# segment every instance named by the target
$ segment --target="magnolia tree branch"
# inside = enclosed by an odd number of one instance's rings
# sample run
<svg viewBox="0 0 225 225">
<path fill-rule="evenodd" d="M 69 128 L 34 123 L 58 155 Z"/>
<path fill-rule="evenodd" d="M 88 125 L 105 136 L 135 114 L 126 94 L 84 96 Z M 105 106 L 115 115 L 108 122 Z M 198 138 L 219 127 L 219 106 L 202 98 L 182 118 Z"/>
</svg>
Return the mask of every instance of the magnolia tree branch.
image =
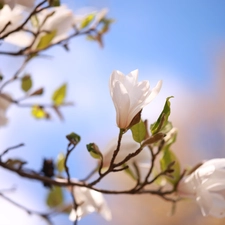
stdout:
<svg viewBox="0 0 225 225">
<path fill-rule="evenodd" d="M 49 212 L 51 213 L 43 213 L 32 210 L 29 209 L 19 203 L 18 203 L 4 195 L 4 194 L 0 192 L 0 196 L 7 201 L 14 205 L 22 210 L 23 210 L 29 214 L 30 215 L 36 215 L 40 217 L 46 221 L 49 225 L 53 225 L 52 221 L 50 219 L 51 214 L 53 213 Z"/>
<path fill-rule="evenodd" d="M 19 75 L 23 70 L 26 66 L 29 61 L 29 60 L 28 56 L 24 61 L 21 66 L 12 77 L 13 78 L 11 78 L 3 83 L 0 88 L 0 93 L 1 93 L 4 87 L 16 80 L 19 79 Z M 5 99 L 11 101 L 11 102 L 13 101 L 9 98 L 5 97 Z M 14 101 L 13 103 L 15 103 Z"/>
<path fill-rule="evenodd" d="M 67 164 L 68 159 L 71 153 L 75 148 L 76 146 L 76 142 L 75 144 L 69 143 L 67 148 L 67 152 L 64 163 L 65 171 L 66 171 L 68 184 L 72 183 L 71 182 L 71 178 L 68 165 Z M 76 187 L 72 186 L 70 187 L 71 191 L 71 195 L 73 204 L 73 207 L 75 211 L 76 217 L 74 221 L 74 225 L 77 225 L 78 221 L 78 217 L 77 210 L 79 206 L 79 204 L 77 204 L 74 193 L 74 188 Z"/>
<path fill-rule="evenodd" d="M 20 25 L 16 28 L 9 32 L 4 35 L 3 34 L 0 38 L 0 40 L 5 38 L 11 34 L 16 32 L 22 30 L 24 27 L 28 22 L 31 18 L 33 16 L 45 9 L 49 8 L 50 7 L 49 5 L 45 7 L 40 8 L 42 7 L 40 6 L 43 6 L 46 2 L 47 4 L 48 0 L 43 0 L 45 1 L 40 2 L 29 15 L 21 25 Z M 4 29 L 0 32 L 0 34 L 4 32 L 6 28 L 2 28 Z"/>
</svg>

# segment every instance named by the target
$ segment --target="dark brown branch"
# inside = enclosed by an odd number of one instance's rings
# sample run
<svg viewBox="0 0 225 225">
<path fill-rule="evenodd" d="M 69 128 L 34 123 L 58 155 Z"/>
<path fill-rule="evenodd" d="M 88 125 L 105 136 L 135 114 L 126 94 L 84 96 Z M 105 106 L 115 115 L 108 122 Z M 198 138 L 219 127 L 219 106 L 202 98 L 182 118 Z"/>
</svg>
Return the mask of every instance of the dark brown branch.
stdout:
<svg viewBox="0 0 225 225">
<path fill-rule="evenodd" d="M 0 153 L 0 159 L 1 159 L 3 155 L 4 155 L 10 151 L 18 148 L 24 146 L 24 144 L 22 143 L 20 144 L 19 144 L 15 146 L 7 148 L 1 155 Z"/>
<path fill-rule="evenodd" d="M 69 157 L 71 153 L 74 149 L 76 146 L 76 144 L 72 144 L 71 141 L 68 145 L 67 149 L 67 153 L 65 157 L 64 165 L 67 176 L 67 180 L 69 185 L 71 182 L 71 178 L 69 170 L 69 166 L 68 168 L 67 163 Z M 74 186 L 71 186 L 71 196 L 73 203 L 73 207 L 75 211 L 76 217 L 74 221 L 74 225 L 77 225 L 78 221 L 78 217 L 77 210 L 79 206 L 76 201 L 74 194 Z M 70 149 L 71 144 L 72 146 Z"/>
<path fill-rule="evenodd" d="M 40 2 L 29 15 L 25 20 L 23 23 L 13 30 L 7 33 L 1 37 L 0 38 L 0 39 L 4 39 L 5 38 L 11 34 L 21 30 L 28 22 L 32 16 L 45 9 L 51 7 L 49 6 L 41 8 L 39 8 L 47 2 L 47 0 L 43 0 L 45 1 Z"/>
</svg>

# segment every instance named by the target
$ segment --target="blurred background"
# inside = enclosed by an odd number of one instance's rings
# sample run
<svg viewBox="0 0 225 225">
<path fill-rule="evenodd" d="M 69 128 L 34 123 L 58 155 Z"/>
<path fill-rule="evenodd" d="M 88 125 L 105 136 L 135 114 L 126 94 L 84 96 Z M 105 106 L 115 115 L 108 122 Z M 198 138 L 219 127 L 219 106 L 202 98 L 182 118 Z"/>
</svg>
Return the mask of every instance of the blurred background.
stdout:
<svg viewBox="0 0 225 225">
<path fill-rule="evenodd" d="M 7 126 L 0 128 L 1 152 L 8 147 L 21 143 L 25 143 L 25 147 L 10 152 L 7 157 L 18 157 L 29 162 L 27 166 L 36 170 L 40 170 L 44 158 L 51 158 L 55 160 L 58 153 L 66 151 L 67 141 L 65 136 L 71 132 L 79 133 L 83 139 L 72 154 L 69 160 L 71 175 L 77 178 L 84 178 L 95 165 L 95 161 L 90 157 L 86 149 L 86 144 L 95 141 L 103 152 L 108 142 L 118 134 L 115 110 L 109 92 L 108 84 L 110 75 L 113 70 L 119 70 L 126 74 L 135 69 L 139 69 L 139 80 L 149 80 L 153 88 L 160 79 L 164 80 L 161 92 L 143 111 L 143 118 L 148 119 L 151 124 L 156 120 L 164 104 L 166 97 L 175 96 L 171 101 L 171 122 L 179 129 L 178 139 L 173 149 L 178 156 L 183 166 L 194 165 L 202 160 L 225 156 L 225 104 L 224 99 L 225 91 L 224 87 L 225 81 L 225 2 L 221 0 L 214 1 L 208 0 L 174 0 L 170 1 L 162 0 L 134 0 L 130 1 L 108 0 L 66 0 L 62 2 L 68 5 L 75 13 L 84 10 L 109 8 L 109 17 L 116 19 L 108 34 L 104 38 L 104 48 L 100 48 L 97 43 L 88 41 L 83 37 L 73 39 L 70 43 L 70 52 L 66 51 L 59 46 L 45 52 L 53 58 L 38 58 L 30 62 L 24 71 L 32 74 L 34 82 L 33 86 L 37 88 L 44 85 L 45 89 L 44 97 L 35 99 L 31 102 L 50 102 L 53 91 L 64 82 L 68 82 L 68 91 L 67 100 L 75 103 L 74 107 L 66 107 L 62 109 L 65 119 L 62 123 L 55 115 L 50 121 L 37 121 L 31 116 L 30 109 L 20 108 L 12 105 L 6 114 L 9 119 Z M 113 220 L 108 222 L 96 213 L 89 215 L 80 221 L 78 225 L 97 224 L 105 225 L 140 224 L 144 225 L 153 224 L 157 225 L 166 224 L 224 224 L 225 219 L 203 218 L 195 202 L 187 201 L 178 204 L 177 211 L 174 216 L 169 216 L 172 205 L 156 197 L 150 196 L 105 195 L 112 212 Z M 16 186 L 17 190 L 8 196 L 30 208 L 39 211 L 46 211 L 45 199 L 48 191 L 40 183 L 21 178 L 0 168 L 0 190 Z M 38 217 L 29 215 L 0 198 L 0 216 L 1 224 L 8 225 L 15 223 L 19 225 L 30 224 L 47 224 Z M 21 57 L 10 57 L 0 55 L 0 69 L 4 77 L 11 77 L 20 66 L 23 61 Z M 105 179 L 99 186 L 110 188 L 127 188 L 133 184 L 130 178 L 123 174 Z M 14 96 L 21 95 L 18 83 L 7 87 L 6 91 Z M 54 221 L 56 225 L 71 224 L 67 215 L 55 217 Z M 12 50 L 17 47 L 5 43 L 2 48 Z"/>
</svg>

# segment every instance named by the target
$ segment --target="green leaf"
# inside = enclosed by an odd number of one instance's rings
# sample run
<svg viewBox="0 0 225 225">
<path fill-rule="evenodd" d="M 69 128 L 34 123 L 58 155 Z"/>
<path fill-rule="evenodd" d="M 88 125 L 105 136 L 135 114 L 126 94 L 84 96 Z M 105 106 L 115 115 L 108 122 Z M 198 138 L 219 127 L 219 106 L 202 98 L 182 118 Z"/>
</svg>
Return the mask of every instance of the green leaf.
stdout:
<svg viewBox="0 0 225 225">
<path fill-rule="evenodd" d="M 26 92 L 29 91 L 32 86 L 32 81 L 30 75 L 24 75 L 21 80 L 21 86 L 22 90 Z"/>
<path fill-rule="evenodd" d="M 80 136 L 73 132 L 67 135 L 66 136 L 66 137 L 70 142 L 71 143 L 75 145 L 76 145 L 80 142 L 81 138 Z"/>
<path fill-rule="evenodd" d="M 109 28 L 111 24 L 112 23 L 116 22 L 112 19 L 103 18 L 100 22 L 103 24 L 102 29 L 100 31 L 101 34 L 103 34 L 107 32 L 108 32 Z"/>
<path fill-rule="evenodd" d="M 136 176 L 130 168 L 128 166 L 128 168 L 124 170 L 126 174 L 130 176 L 132 179 L 137 180 L 137 177 Z M 122 165 L 124 169 L 127 165 L 125 164 L 124 164 Z"/>
<path fill-rule="evenodd" d="M 140 143 L 145 139 L 146 131 L 144 122 L 141 119 L 140 122 L 131 127 L 132 134 L 133 138 L 136 142 Z"/>
<path fill-rule="evenodd" d="M 57 30 L 55 30 L 50 32 L 49 32 L 40 38 L 40 40 L 36 48 L 36 50 L 39 50 L 44 49 L 49 46 L 49 45 L 55 36 L 56 36 Z"/>
<path fill-rule="evenodd" d="M 53 7 L 61 6 L 60 5 L 60 0 L 49 0 L 49 5 Z"/>
<path fill-rule="evenodd" d="M 173 98 L 173 96 L 167 98 L 163 109 L 159 117 L 156 122 L 151 125 L 150 128 L 151 132 L 153 135 L 157 133 L 163 129 L 166 125 L 168 121 L 169 116 L 171 111 L 170 108 L 170 98 Z"/>
<path fill-rule="evenodd" d="M 171 176 L 172 174 L 173 178 L 171 178 L 167 176 L 166 177 L 167 180 L 174 185 L 179 180 L 180 174 L 180 165 L 178 159 L 174 153 L 168 148 L 166 148 L 165 150 L 164 148 L 163 156 L 160 161 L 161 169 L 162 171 L 166 170 L 171 163 L 174 162 L 174 164 L 171 169 L 175 170 L 171 173 L 170 174 Z"/>
<path fill-rule="evenodd" d="M 98 147 L 95 143 L 91 143 L 86 145 L 88 151 L 93 158 L 98 159 L 102 158 L 103 157 L 101 152 L 100 151 Z"/>
<path fill-rule="evenodd" d="M 32 115 L 37 119 L 44 119 L 42 118 L 49 119 L 50 117 L 50 116 L 44 109 L 44 108 L 38 105 L 34 105 L 31 110 Z"/>
<path fill-rule="evenodd" d="M 48 194 L 46 201 L 47 205 L 51 208 L 53 208 L 61 205 L 63 202 L 64 201 L 63 196 L 62 188 L 58 186 L 53 186 L 53 187 Z"/>
<path fill-rule="evenodd" d="M 56 167 L 59 172 L 62 173 L 65 169 L 64 165 L 65 161 L 65 155 L 62 153 L 60 153 L 57 158 Z"/>
<path fill-rule="evenodd" d="M 67 84 L 63 84 L 62 86 L 55 90 L 55 91 L 52 96 L 52 99 L 55 105 L 58 106 L 62 104 L 63 103 L 66 96 L 67 86 Z"/>
<path fill-rule="evenodd" d="M 1 1 L 0 4 L 0 11 L 3 7 L 4 5 Z"/>
<path fill-rule="evenodd" d="M 95 14 L 90 14 L 86 16 L 81 23 L 80 28 L 83 29 L 89 25 L 93 20 L 95 18 Z"/>
</svg>

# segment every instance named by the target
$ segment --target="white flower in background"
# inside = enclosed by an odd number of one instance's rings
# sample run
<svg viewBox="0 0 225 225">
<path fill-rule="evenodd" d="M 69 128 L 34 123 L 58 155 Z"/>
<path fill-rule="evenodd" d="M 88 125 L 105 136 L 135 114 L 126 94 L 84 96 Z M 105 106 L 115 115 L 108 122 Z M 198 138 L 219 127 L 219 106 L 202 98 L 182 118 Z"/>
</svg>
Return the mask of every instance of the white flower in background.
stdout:
<svg viewBox="0 0 225 225">
<path fill-rule="evenodd" d="M 73 27 L 74 22 L 73 19 L 73 12 L 64 5 L 61 5 L 61 6 L 43 10 L 37 14 L 37 19 L 38 23 L 37 25 L 32 27 L 31 31 L 35 33 L 39 28 L 41 26 L 40 32 L 33 45 L 32 48 L 35 49 L 40 41 L 41 38 L 45 35 L 52 32 L 56 32 L 55 35 L 51 41 L 51 45 L 59 41 L 63 40 L 67 38 L 69 34 L 69 32 Z M 11 43 L 19 46 L 24 47 L 28 46 L 33 42 L 34 38 L 33 36 L 24 31 L 21 31 L 16 33 L 14 37 L 6 40 L 7 41 Z"/>
<path fill-rule="evenodd" d="M 0 0 L 0 3 L 7 4 L 13 9 L 17 3 L 18 4 L 21 5 L 27 8 L 33 8 L 34 6 L 34 4 L 35 0 Z"/>
<path fill-rule="evenodd" d="M 162 81 L 159 81 L 156 86 L 151 91 L 149 81 L 144 81 L 138 82 L 138 70 L 135 70 L 126 76 L 120 71 L 113 71 L 110 78 L 110 93 L 116 110 L 117 126 L 122 129 L 128 128 L 133 118 L 148 104 L 154 99 L 159 92 L 162 85 Z"/>
<path fill-rule="evenodd" d="M 103 218 L 107 220 L 111 220 L 112 216 L 111 217 L 111 212 L 102 194 L 102 193 L 89 189 L 85 187 L 81 187 L 75 186 L 77 187 L 73 187 L 73 193 L 76 200 L 77 204 L 80 204 L 76 212 L 73 208 L 69 216 L 70 220 L 75 221 L 77 217 L 79 219 L 80 219 L 88 214 L 95 212 L 99 213 Z"/>
<path fill-rule="evenodd" d="M 118 163 L 124 159 L 125 157 L 131 153 L 135 152 L 140 146 L 140 144 L 139 144 L 133 140 L 132 136 L 128 135 L 124 135 L 121 142 L 120 150 L 116 158 L 114 163 Z M 108 167 L 110 163 L 113 153 L 116 149 L 117 145 L 117 138 L 114 138 L 114 139 L 110 141 L 110 143 L 106 146 L 105 151 L 106 152 L 103 157 L 103 167 Z M 133 158 L 130 159 L 126 164 L 130 166 L 131 166 L 133 162 L 136 162 L 137 164 L 147 162 L 151 161 L 150 160 L 150 153 L 148 149 L 147 148 L 143 148 L 143 149 L 138 155 Z"/>
<path fill-rule="evenodd" d="M 94 29 L 99 23 L 107 14 L 108 13 L 108 9 L 106 8 L 104 8 L 99 11 L 93 10 L 91 7 L 91 10 L 85 9 L 84 8 L 81 12 L 77 12 L 74 16 L 74 23 L 77 29 L 82 29 L 81 26 L 82 22 L 86 19 L 87 19 L 87 17 L 91 15 L 91 17 L 89 17 L 94 19 L 90 22 L 90 28 L 92 28 Z M 87 12 L 88 11 L 90 12 Z"/>
<path fill-rule="evenodd" d="M 0 32 L 6 27 L 6 30 L 5 28 L 4 32 L 0 33 L 0 36 L 1 37 L 11 31 L 18 27 L 22 22 L 23 20 L 22 10 L 21 7 L 16 7 L 13 9 L 11 9 L 8 5 L 4 5 L 4 6 L 0 11 Z M 7 26 L 7 28 L 6 26 L 9 22 L 11 23 Z M 13 34 L 9 35 L 12 36 L 13 36 Z"/>
<path fill-rule="evenodd" d="M 5 115 L 7 110 L 11 103 L 9 102 L 11 101 L 9 101 L 2 97 L 4 96 L 8 96 L 6 97 L 10 98 L 10 96 L 5 94 L 0 94 L 0 126 L 3 126 L 7 124 L 8 120 L 6 117 L 6 115 Z"/>
<path fill-rule="evenodd" d="M 63 5 L 62 5 L 58 7 L 54 7 L 54 10 L 44 10 L 40 13 L 37 14 L 38 18 L 39 24 L 42 24 L 46 17 L 54 11 L 54 14 L 48 18 L 44 24 L 41 29 L 43 31 L 47 31 L 51 32 L 52 31 L 56 31 L 56 35 L 52 41 L 52 43 L 54 43 L 62 40 L 68 37 L 68 32 L 72 29 L 73 25 L 73 13 L 67 6 Z"/>
<path fill-rule="evenodd" d="M 195 198 L 197 202 L 201 209 L 203 216 L 210 215 L 218 218 L 225 217 L 225 158 L 220 159 L 213 159 L 206 162 L 195 170 L 194 172 L 187 176 L 183 178 L 179 184 L 178 188 L 178 192 L 180 196 L 187 197 L 191 197 Z"/>
</svg>

